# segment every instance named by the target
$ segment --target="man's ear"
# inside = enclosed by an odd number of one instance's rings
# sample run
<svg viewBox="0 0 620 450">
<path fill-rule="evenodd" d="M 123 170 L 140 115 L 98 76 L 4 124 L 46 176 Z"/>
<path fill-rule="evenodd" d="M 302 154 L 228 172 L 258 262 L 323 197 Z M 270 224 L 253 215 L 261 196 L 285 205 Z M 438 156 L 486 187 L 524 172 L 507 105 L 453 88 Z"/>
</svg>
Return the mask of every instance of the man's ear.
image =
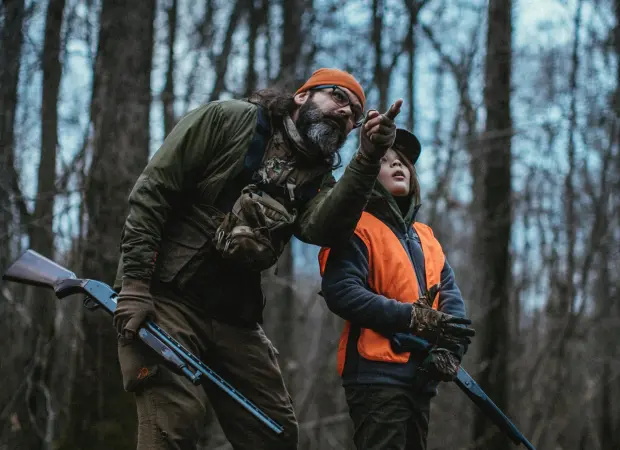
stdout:
<svg viewBox="0 0 620 450">
<path fill-rule="evenodd" d="M 297 106 L 301 106 L 302 105 L 308 100 L 309 96 L 309 91 L 305 91 L 294 95 L 294 101 Z"/>
</svg>

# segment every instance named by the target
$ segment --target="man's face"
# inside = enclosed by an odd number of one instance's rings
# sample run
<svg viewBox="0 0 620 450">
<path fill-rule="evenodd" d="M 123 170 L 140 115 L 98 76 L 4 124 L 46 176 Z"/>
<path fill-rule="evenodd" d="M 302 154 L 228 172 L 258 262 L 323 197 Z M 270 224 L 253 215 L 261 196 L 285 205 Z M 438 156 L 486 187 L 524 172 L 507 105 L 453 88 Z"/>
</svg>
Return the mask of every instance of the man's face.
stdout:
<svg viewBox="0 0 620 450">
<path fill-rule="evenodd" d="M 348 135 L 354 127 L 356 119 L 361 115 L 362 107 L 355 94 L 346 88 L 333 89 L 332 87 L 304 93 L 300 96 L 296 96 L 296 102 L 301 105 L 293 117 L 299 132 L 303 139 L 320 150 L 323 155 L 328 156 L 338 151 L 344 143 Z M 350 103 L 343 106 L 344 103 Z"/>
<path fill-rule="evenodd" d="M 377 180 L 394 196 L 406 196 L 409 194 L 411 183 L 410 185 L 411 174 L 409 169 L 401 160 L 399 154 L 392 149 L 388 149 L 388 150 L 381 160 L 381 168 Z"/>
</svg>

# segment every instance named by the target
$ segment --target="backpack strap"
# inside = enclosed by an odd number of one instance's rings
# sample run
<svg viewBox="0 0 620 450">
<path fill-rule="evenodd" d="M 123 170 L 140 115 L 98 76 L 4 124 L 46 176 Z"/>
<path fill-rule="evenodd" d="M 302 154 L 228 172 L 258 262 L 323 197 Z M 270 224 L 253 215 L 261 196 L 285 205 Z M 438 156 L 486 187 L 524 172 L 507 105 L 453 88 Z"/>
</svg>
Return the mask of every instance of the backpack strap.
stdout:
<svg viewBox="0 0 620 450">
<path fill-rule="evenodd" d="M 266 146 L 271 134 L 271 129 L 268 115 L 262 106 L 257 105 L 258 109 L 257 121 L 254 134 L 250 142 L 248 149 L 244 158 L 244 166 L 240 173 L 232 180 L 227 181 L 226 186 L 219 195 L 214 205 L 222 211 L 227 212 L 231 210 L 242 189 L 249 184 L 253 183 L 252 176 L 260 166 L 265 152 Z"/>
<path fill-rule="evenodd" d="M 244 170 L 249 174 L 255 173 L 260 167 L 265 153 L 266 147 L 272 132 L 268 114 L 263 106 L 257 104 L 258 108 L 256 131 L 251 141 L 246 155 L 244 161 Z M 318 194 L 325 171 L 323 169 L 319 175 L 315 177 L 310 181 L 302 185 L 293 187 L 295 203 L 301 202 L 302 204 L 308 202 Z M 288 197 L 290 194 L 285 186 L 278 187 L 261 185 L 261 188 L 270 195 Z"/>
<path fill-rule="evenodd" d="M 263 106 L 257 105 L 258 107 L 256 130 L 249 146 L 249 148 L 244 161 L 244 167 L 252 173 L 259 169 L 261 163 L 264 155 L 267 142 L 271 134 L 271 129 L 268 115 Z"/>
<path fill-rule="evenodd" d="M 319 193 L 321 184 L 323 179 L 323 175 L 319 175 L 310 181 L 301 186 L 297 187 L 295 190 L 295 197 L 301 201 L 301 202 L 306 203 L 311 200 Z"/>
</svg>

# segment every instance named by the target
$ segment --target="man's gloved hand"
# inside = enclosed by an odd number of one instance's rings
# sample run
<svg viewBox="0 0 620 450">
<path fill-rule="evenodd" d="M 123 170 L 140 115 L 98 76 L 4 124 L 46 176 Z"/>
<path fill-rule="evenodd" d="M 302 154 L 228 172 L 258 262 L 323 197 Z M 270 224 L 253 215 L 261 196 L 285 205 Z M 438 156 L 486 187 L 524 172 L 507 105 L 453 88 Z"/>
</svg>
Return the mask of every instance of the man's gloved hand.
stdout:
<svg viewBox="0 0 620 450">
<path fill-rule="evenodd" d="M 134 339 L 137 333 L 138 328 L 142 325 L 147 318 L 154 319 L 155 315 L 153 300 L 150 290 L 150 285 L 149 281 L 128 278 L 124 278 L 122 288 L 117 299 L 117 306 L 114 314 L 113 325 L 116 329 L 118 334 L 129 340 Z"/>
<path fill-rule="evenodd" d="M 427 372 L 428 376 L 432 379 L 446 382 L 453 381 L 457 375 L 461 361 L 461 357 L 456 353 L 444 348 L 433 348 L 423 363 L 423 370 Z"/>
<path fill-rule="evenodd" d="M 390 107 L 388 111 L 382 114 L 375 110 L 370 110 L 367 115 L 364 123 L 360 128 L 360 147 L 359 152 L 362 158 L 374 163 L 378 163 L 379 161 L 393 144 L 396 136 L 396 128 L 394 120 L 399 113 L 403 102 L 400 98 Z"/>
<path fill-rule="evenodd" d="M 471 320 L 464 318 L 456 317 L 436 310 L 420 301 L 412 303 L 412 309 L 411 320 L 409 326 L 413 333 L 436 345 L 441 340 L 446 340 L 458 345 L 466 345 L 470 343 L 470 338 L 475 335 L 475 330 L 466 326 L 471 325 Z"/>
</svg>

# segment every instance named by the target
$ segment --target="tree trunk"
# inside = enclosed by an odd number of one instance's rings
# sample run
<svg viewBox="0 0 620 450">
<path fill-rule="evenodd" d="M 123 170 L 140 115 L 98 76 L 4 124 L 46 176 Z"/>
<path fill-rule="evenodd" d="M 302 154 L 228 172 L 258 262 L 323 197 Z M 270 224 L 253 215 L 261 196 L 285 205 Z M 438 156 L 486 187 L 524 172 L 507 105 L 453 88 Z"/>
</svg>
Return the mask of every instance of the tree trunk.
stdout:
<svg viewBox="0 0 620 450">
<path fill-rule="evenodd" d="M 249 4 L 249 26 L 248 49 L 248 56 L 245 85 L 245 96 L 248 97 L 257 89 L 256 55 L 258 32 L 262 21 L 267 19 L 266 17 L 262 17 L 261 10 L 261 6 L 257 4 L 255 0 L 248 0 Z"/>
<path fill-rule="evenodd" d="M 620 0 L 615 0 L 614 5 L 616 24 L 613 33 L 613 42 L 616 58 L 620 58 Z M 620 64 L 616 64 L 616 77 L 617 81 L 614 105 L 613 106 L 616 116 L 620 116 Z M 620 135 L 620 129 L 617 130 L 618 135 Z"/>
<path fill-rule="evenodd" d="M 415 90 L 416 48 L 416 32 L 419 10 L 416 5 L 410 9 L 410 19 L 406 41 L 406 47 L 408 55 L 407 89 L 409 106 L 408 107 L 409 112 L 408 116 L 407 125 L 410 131 L 414 132 L 415 128 Z"/>
<path fill-rule="evenodd" d="M 265 78 L 268 84 L 272 82 L 273 67 L 274 67 L 272 54 L 271 51 L 273 42 L 272 35 L 272 27 L 270 26 L 271 0 L 261 0 L 261 13 L 264 19 L 264 45 L 263 49 L 266 66 L 265 71 Z"/>
<path fill-rule="evenodd" d="M 299 85 L 303 77 L 310 74 L 300 74 L 300 63 L 304 39 L 302 32 L 302 19 L 307 9 L 306 0 L 287 0 L 282 3 L 282 13 L 283 17 L 282 32 L 280 51 L 280 63 L 278 75 L 276 81 L 283 89 L 290 90 Z"/>
<path fill-rule="evenodd" d="M 58 101 L 62 68 L 62 64 L 60 60 L 60 45 L 62 21 L 65 5 L 65 0 L 50 0 L 47 11 L 44 46 L 42 55 L 43 87 L 41 113 L 41 157 L 38 172 L 37 197 L 30 234 L 32 240 L 31 247 L 50 258 L 54 258 L 54 245 L 53 220 L 55 195 L 56 165 L 58 138 Z"/>
<path fill-rule="evenodd" d="M 0 49 L 0 112 L 1 116 L 0 125 L 0 270 L 3 274 L 13 258 L 10 245 L 11 239 L 11 231 L 14 225 L 13 206 L 11 198 L 14 174 L 14 131 L 18 94 L 18 87 L 23 37 L 23 29 L 25 9 L 24 0 L 4 0 L 0 6 L 3 10 L 4 19 L 1 30 Z"/>
<path fill-rule="evenodd" d="M 295 273 L 294 266 L 293 239 L 290 240 L 278 262 L 278 273 L 277 277 L 281 285 L 280 296 L 277 300 L 278 304 L 273 329 L 273 335 L 275 343 L 279 351 L 279 359 L 282 366 L 283 376 L 289 391 L 294 396 L 295 390 L 294 375 L 295 369 L 298 365 L 297 357 L 295 353 L 295 341 L 296 309 L 295 305 L 296 297 L 293 287 Z M 283 6 L 282 44 L 280 48 L 280 65 L 276 82 L 284 89 L 290 90 L 301 82 L 297 77 L 297 68 L 299 67 L 304 39 L 301 26 L 301 18 L 304 13 L 306 5 L 304 0 L 284 1 Z"/>
<path fill-rule="evenodd" d="M 0 273 L 4 273 L 15 256 L 11 245 L 14 240 L 12 233 L 15 228 L 16 218 L 14 214 L 13 187 L 15 148 L 15 117 L 17 106 L 19 78 L 25 17 L 25 6 L 23 0 L 4 0 L 0 5 L 3 20 L 0 24 L 0 188 Z M 16 305 L 4 296 L 4 292 L 0 289 L 0 339 L 4 342 L 10 342 L 3 356 L 2 374 L 3 388 L 0 392 L 0 404 L 10 420 L 4 418 L 0 432 L 0 448 L 31 448 L 33 440 L 29 435 L 29 420 L 27 406 L 23 400 L 24 387 L 23 372 L 18 368 L 26 368 L 30 360 L 24 354 L 22 346 L 26 340 L 22 334 L 28 318 L 21 315 L 18 308 L 24 305 Z M 0 278 L 0 288 L 4 283 Z M 23 292 L 16 288 L 14 292 Z"/>
<path fill-rule="evenodd" d="M 416 66 L 416 53 L 417 49 L 416 32 L 418 28 L 419 18 L 419 14 L 428 2 L 428 0 L 405 0 L 404 3 L 409 12 L 409 21 L 408 32 L 405 41 L 405 49 L 408 55 L 407 80 L 407 84 L 408 102 L 410 102 L 407 123 L 408 128 L 414 132 L 415 124 L 416 101 L 415 90 Z"/>
<path fill-rule="evenodd" d="M 171 132 L 176 122 L 176 118 L 174 110 L 175 97 L 174 90 L 175 57 L 174 48 L 176 41 L 177 15 L 177 0 L 171 0 L 171 4 L 167 10 L 168 22 L 168 55 L 166 76 L 166 80 L 162 96 L 164 123 L 164 131 L 166 136 Z"/>
<path fill-rule="evenodd" d="M 127 198 L 136 180 L 148 161 L 149 153 L 149 116 L 151 100 L 150 85 L 153 45 L 154 0 L 132 1 L 103 2 L 100 23 L 100 35 L 94 71 L 95 75 L 91 108 L 91 117 L 94 133 L 92 141 L 92 162 L 85 190 L 85 203 L 88 220 L 84 248 L 82 277 L 96 279 L 112 284 L 115 277 L 119 256 L 119 240 L 127 212 Z M 109 316 L 96 312 L 86 314 L 83 321 L 84 346 L 76 380 L 70 433 L 63 448 L 116 449 L 135 449 L 136 419 L 132 396 L 123 392 L 116 347 L 116 335 Z"/>
<path fill-rule="evenodd" d="M 600 329 L 599 346 L 603 354 L 603 366 L 600 384 L 601 388 L 600 397 L 601 419 L 599 427 L 599 441 L 602 448 L 617 448 L 620 443 L 620 412 L 614 399 L 614 391 L 618 392 L 618 387 L 612 374 L 612 368 L 617 360 L 617 351 L 611 336 L 617 335 L 620 321 L 620 310 L 614 297 L 611 286 L 613 285 L 609 268 L 614 266 L 612 262 L 613 257 L 610 247 L 606 246 L 602 248 L 600 275 L 600 280 L 597 285 L 601 291 L 601 299 L 603 299 L 603 305 L 601 317 L 613 320 L 614 325 Z M 620 61 L 620 0 L 614 0 L 616 25 L 613 31 L 613 42 L 616 61 Z M 616 117 L 620 117 L 620 64 L 617 64 L 616 77 L 616 88 L 612 106 Z M 620 147 L 620 126 L 616 125 L 611 137 L 613 146 Z M 620 156 L 616 149 L 616 157 Z"/>
<path fill-rule="evenodd" d="M 382 45 L 382 37 L 384 10 L 385 6 L 383 0 L 373 0 L 372 7 L 372 43 L 374 47 L 374 55 L 375 59 L 374 68 L 374 83 L 378 91 L 378 109 L 381 113 L 387 110 L 390 73 L 385 70 L 382 62 L 384 55 Z"/>
<path fill-rule="evenodd" d="M 229 65 L 228 63 L 233 44 L 233 37 L 238 25 L 242 18 L 243 14 L 247 12 L 246 2 L 240 0 L 236 0 L 230 16 L 221 52 L 215 57 L 215 66 L 216 80 L 210 98 L 212 100 L 218 100 L 221 94 L 225 90 L 226 84 L 226 77 Z"/>
<path fill-rule="evenodd" d="M 31 248 L 48 257 L 54 259 L 54 239 L 53 224 L 55 196 L 56 164 L 58 137 L 58 101 L 62 68 L 60 57 L 61 30 L 65 5 L 65 0 L 50 0 L 47 10 L 42 58 L 43 82 L 41 113 L 41 154 L 38 172 L 37 198 L 34 212 L 30 226 Z M 30 288 L 27 296 L 34 329 L 33 344 L 34 364 L 27 377 L 27 398 L 33 421 L 32 437 L 37 439 L 36 448 L 51 449 L 53 444 L 56 430 L 56 418 L 59 407 L 59 399 L 52 383 L 52 375 L 54 355 L 54 327 L 57 301 L 53 293 L 36 288 Z"/>
<path fill-rule="evenodd" d="M 484 276 L 480 291 L 480 296 L 485 314 L 478 339 L 481 347 L 482 368 L 479 378 L 480 385 L 501 409 L 508 412 L 508 372 L 509 326 L 508 317 L 511 283 L 511 264 L 509 251 L 511 235 L 512 210 L 511 187 L 511 141 L 510 132 L 512 125 L 510 103 L 511 98 L 512 10 L 511 0 L 490 0 L 488 10 L 488 29 L 484 100 L 487 113 L 486 131 L 487 135 L 486 146 L 483 181 L 483 219 L 478 228 L 482 241 L 483 258 L 480 262 Z M 474 436 L 480 448 L 491 449 L 501 449 L 510 447 L 509 441 L 479 412 L 475 421 Z"/>
</svg>

